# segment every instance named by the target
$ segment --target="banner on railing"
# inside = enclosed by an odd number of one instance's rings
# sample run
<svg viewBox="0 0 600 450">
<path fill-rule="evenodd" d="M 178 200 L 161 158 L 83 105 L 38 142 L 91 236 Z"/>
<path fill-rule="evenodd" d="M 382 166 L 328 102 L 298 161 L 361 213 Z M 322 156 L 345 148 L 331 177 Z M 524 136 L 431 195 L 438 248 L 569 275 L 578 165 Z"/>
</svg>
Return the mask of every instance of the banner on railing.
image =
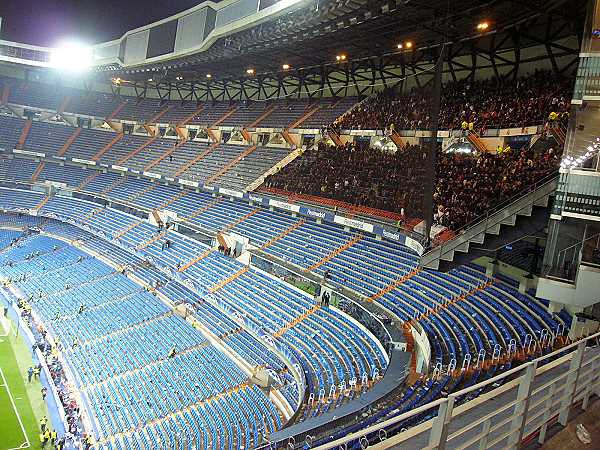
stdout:
<svg viewBox="0 0 600 450">
<path fill-rule="evenodd" d="M 129 169 L 126 167 L 121 166 L 117 165 L 112 165 L 111 167 L 112 169 L 124 172 L 127 172 Z"/>
<path fill-rule="evenodd" d="M 47 156 L 43 153 L 36 152 L 24 150 L 14 149 L 13 152 L 15 154 L 19 154 L 31 156 L 39 157 L 43 157 Z"/>
<path fill-rule="evenodd" d="M 300 211 L 300 207 L 297 205 L 290 204 L 285 202 L 277 201 L 279 200 L 270 199 L 269 201 L 269 205 L 278 208 L 289 211 L 298 213 Z"/>
<path fill-rule="evenodd" d="M 371 224 L 360 221 L 339 216 L 336 215 L 334 218 L 335 223 L 354 228 L 362 230 L 368 232 L 373 232 L 374 226 Z"/>
<path fill-rule="evenodd" d="M 97 162 L 95 161 L 88 160 L 76 158 L 72 158 L 71 161 L 75 163 L 79 163 L 87 165 L 93 165 L 93 166 L 97 165 Z"/>
<path fill-rule="evenodd" d="M 147 177 L 156 179 L 160 179 L 163 177 L 159 174 L 150 172 L 143 172 L 143 175 L 147 176 Z"/>
<path fill-rule="evenodd" d="M 243 193 L 233 190 L 224 188 L 220 188 L 219 187 L 218 192 L 224 195 L 226 195 L 237 198 L 243 198 Z"/>
<path fill-rule="evenodd" d="M 333 213 L 328 212 L 315 209 L 301 206 L 299 212 L 303 215 L 317 219 L 323 220 L 327 222 L 334 222 L 335 216 Z"/>
<path fill-rule="evenodd" d="M 183 179 L 179 179 L 178 182 L 182 185 L 196 188 L 199 187 L 199 183 Z"/>
<path fill-rule="evenodd" d="M 250 193 L 246 194 L 245 195 L 245 196 L 248 200 L 261 205 L 265 206 L 269 206 L 269 199 L 264 197 L 260 196 Z"/>
</svg>

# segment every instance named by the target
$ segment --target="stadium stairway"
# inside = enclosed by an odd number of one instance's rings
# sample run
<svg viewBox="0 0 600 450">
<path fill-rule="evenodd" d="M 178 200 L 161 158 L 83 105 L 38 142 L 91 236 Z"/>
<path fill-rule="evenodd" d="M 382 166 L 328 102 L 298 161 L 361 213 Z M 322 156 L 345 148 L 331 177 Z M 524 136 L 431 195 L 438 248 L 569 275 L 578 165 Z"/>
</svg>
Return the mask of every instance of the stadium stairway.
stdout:
<svg viewBox="0 0 600 450">
<path fill-rule="evenodd" d="M 172 109 L 173 105 L 168 105 L 167 107 L 162 110 L 145 122 L 145 125 L 152 125 L 157 123 L 160 119 L 162 117 L 168 112 Z"/>
<path fill-rule="evenodd" d="M 50 195 L 46 195 L 34 208 L 34 210 L 38 211 L 50 200 L 51 196 Z"/>
<path fill-rule="evenodd" d="M 61 102 L 57 110 L 57 113 L 60 115 L 64 114 L 71 101 L 71 97 L 69 96 L 65 96 Z"/>
<path fill-rule="evenodd" d="M 139 146 L 135 149 L 117 161 L 117 165 L 122 165 L 152 144 L 159 138 L 159 134 L 152 136 Z"/>
<path fill-rule="evenodd" d="M 304 313 L 287 323 L 280 329 L 273 333 L 273 337 L 277 338 L 281 337 L 284 333 L 290 329 L 306 319 L 311 315 L 315 313 L 321 309 L 321 304 L 315 305 Z"/>
<path fill-rule="evenodd" d="M 209 185 L 214 182 L 219 178 L 230 170 L 246 157 L 248 156 L 258 148 L 256 145 L 250 146 L 240 154 L 215 173 L 207 178 L 205 184 Z"/>
<path fill-rule="evenodd" d="M 205 205 L 201 207 L 196 210 L 189 216 L 183 218 L 184 223 L 185 222 L 189 222 L 208 210 L 214 206 L 218 204 L 224 200 L 224 197 L 218 197 L 213 200 L 209 202 Z"/>
<path fill-rule="evenodd" d="M 288 130 L 286 129 L 281 132 L 281 135 L 288 145 L 292 146 L 295 145 L 295 144 Z"/>
<path fill-rule="evenodd" d="M 90 389 L 97 388 L 108 383 L 118 381 L 122 379 L 146 372 L 163 364 L 167 361 L 168 356 L 163 356 L 162 358 L 158 358 L 148 363 L 114 375 L 101 381 L 87 385 L 82 388 L 84 392 Z M 208 347 L 210 343 L 208 340 L 178 351 L 177 356 L 183 356 L 196 350 Z M 124 300 L 127 296 L 131 296 L 140 292 L 138 291 L 122 297 L 117 297 L 114 301 L 118 302 Z M 128 331 L 128 332 L 136 328 L 136 324 L 124 330 Z M 143 322 L 137 325 L 137 328 L 148 324 L 148 322 Z M 155 317 L 157 320 L 164 319 L 166 315 Z M 122 333 L 123 329 L 117 331 Z M 88 309 L 93 311 L 93 307 Z M 99 306 L 104 306 L 104 304 Z"/>
<path fill-rule="evenodd" d="M 251 135 L 246 128 L 243 128 L 241 131 L 242 136 L 246 143 L 251 144 L 252 142 L 252 137 Z"/>
<path fill-rule="evenodd" d="M 120 176 L 113 182 L 100 192 L 100 194 L 106 196 L 112 191 L 119 186 L 127 181 L 128 177 L 126 176 Z"/>
<path fill-rule="evenodd" d="M 304 270 L 308 271 L 313 271 L 329 261 L 348 249 L 360 241 L 363 237 L 362 233 L 358 233 L 347 242 L 340 246 L 324 257 Z"/>
<path fill-rule="evenodd" d="M 424 254 L 421 260 L 422 267 L 445 271 L 471 260 L 485 252 L 489 253 L 489 249 L 494 250 L 544 228 L 550 214 L 551 198 L 556 190 L 558 177 L 554 174 L 541 180 L 509 201 L 489 211 L 482 217 L 459 232 L 453 233 L 449 239 L 441 243 Z M 462 258 L 456 257 L 462 253 Z"/>
<path fill-rule="evenodd" d="M 162 154 L 143 168 L 144 171 L 148 171 L 165 159 L 171 155 L 180 147 L 188 142 L 186 139 L 180 139 L 176 145 L 172 147 L 167 151 Z"/>
<path fill-rule="evenodd" d="M 90 212 L 83 217 L 77 219 L 82 223 L 82 224 L 87 222 L 104 209 L 103 207 L 97 207 L 99 208 L 95 208 Z"/>
<path fill-rule="evenodd" d="M 228 224 L 221 230 L 221 233 L 225 233 L 232 229 L 239 224 L 248 219 L 262 210 L 261 208 L 256 208 L 243 216 Z"/>
<path fill-rule="evenodd" d="M 16 148 L 22 150 L 24 145 L 30 130 L 31 130 L 32 125 L 32 121 L 30 120 L 26 120 L 23 127 L 21 134 L 18 140 Z"/>
<path fill-rule="evenodd" d="M 158 185 L 155 183 L 153 183 L 148 186 L 142 190 L 138 192 L 132 194 L 131 196 L 127 197 L 127 202 L 131 203 L 136 201 L 139 198 L 151 192 L 156 189 Z"/>
<path fill-rule="evenodd" d="M 183 272 L 190 268 L 193 265 L 201 261 L 207 257 L 213 252 L 213 251 L 212 247 L 203 253 L 198 256 L 190 261 L 186 263 L 177 269 L 179 273 L 180 272 Z"/>
<path fill-rule="evenodd" d="M 80 192 L 100 174 L 100 172 L 93 172 L 93 173 L 89 175 L 76 187 L 75 192 Z"/>
<path fill-rule="evenodd" d="M 213 142 L 208 148 L 189 161 L 184 164 L 175 172 L 174 177 L 177 178 L 179 177 L 187 171 L 194 165 L 202 160 L 210 153 L 219 146 L 219 142 Z"/>
<path fill-rule="evenodd" d="M 335 145 L 340 146 L 340 147 L 344 145 L 338 133 L 335 132 L 329 129 L 328 134 L 331 139 L 335 144 Z"/>
<path fill-rule="evenodd" d="M 184 119 L 177 123 L 177 128 L 182 127 L 183 127 L 189 123 L 190 121 L 204 110 L 204 106 L 199 106 L 195 111 L 184 118 Z"/>
<path fill-rule="evenodd" d="M 115 239 L 119 239 L 125 235 L 127 233 L 143 223 L 142 219 L 139 221 L 135 222 L 124 228 L 118 231 L 114 236 Z"/>
<path fill-rule="evenodd" d="M 218 126 L 237 111 L 240 107 L 234 107 L 232 108 L 226 112 L 208 127 L 208 129 L 210 129 Z"/>
<path fill-rule="evenodd" d="M 415 269 L 407 274 L 402 276 L 396 280 L 372 295 L 368 299 L 368 301 L 373 301 L 394 290 L 402 284 L 410 279 L 419 273 L 420 271 L 419 269 Z"/>
<path fill-rule="evenodd" d="M 413 319 L 410 323 L 418 323 L 432 314 L 440 311 L 443 309 L 449 309 L 450 306 L 455 304 L 458 302 L 467 300 L 468 298 L 485 289 L 493 285 L 492 281 L 488 281 L 475 287 L 469 291 L 456 296 L 445 302 L 427 310 Z"/>
<path fill-rule="evenodd" d="M 270 107 L 257 118 L 252 122 L 244 127 L 247 128 L 255 128 L 264 120 L 268 117 L 277 109 L 277 105 L 271 105 Z"/>
<path fill-rule="evenodd" d="M 77 138 L 81 132 L 81 128 L 80 127 L 76 127 L 72 134 L 71 134 L 67 140 L 59 150 L 56 155 L 56 156 L 60 157 L 64 156 L 72 144 Z"/>
<path fill-rule="evenodd" d="M 260 247 L 260 250 L 263 250 L 269 247 L 285 237 L 303 225 L 307 221 L 304 219 L 300 219 L 282 232 L 268 241 Z"/>
<path fill-rule="evenodd" d="M 219 141 L 219 140 L 214 132 L 214 130 L 210 128 L 208 128 L 207 127 L 206 132 L 211 142 L 216 143 L 220 142 Z"/>
<path fill-rule="evenodd" d="M 243 189 L 248 192 L 254 191 L 262 185 L 267 177 L 274 174 L 278 172 L 297 158 L 302 154 L 304 150 L 300 147 L 289 153 L 283 158 L 262 174 L 255 180 Z"/>
<path fill-rule="evenodd" d="M 150 239 L 143 242 L 136 247 L 137 251 L 142 250 L 148 247 L 154 243 L 157 242 L 161 239 L 167 235 L 168 231 L 166 230 L 156 234 L 151 238 Z"/>
<path fill-rule="evenodd" d="M 299 127 L 307 120 L 321 109 L 322 107 L 321 105 L 317 105 L 317 106 L 307 111 L 304 115 L 294 122 L 287 127 L 287 129 L 294 129 Z"/>
<path fill-rule="evenodd" d="M 225 286 L 233 281 L 238 278 L 249 270 L 249 266 L 244 266 L 244 267 L 232 275 L 231 275 L 217 284 L 208 289 L 210 293 L 214 293 L 221 289 Z"/>
<path fill-rule="evenodd" d="M 96 162 L 100 160 L 102 156 L 108 152 L 114 145 L 124 137 L 124 133 L 117 133 L 113 139 L 109 142 L 92 157 L 91 160 Z"/>
<path fill-rule="evenodd" d="M 165 201 L 155 208 L 155 209 L 159 211 L 176 202 L 189 194 L 191 192 L 188 190 L 181 190 L 180 192 L 171 198 Z"/>
<path fill-rule="evenodd" d="M 485 144 L 477 134 L 473 132 L 469 131 L 467 135 L 467 138 L 469 142 L 473 145 L 478 152 L 483 153 L 488 153 L 488 150 Z"/>
<path fill-rule="evenodd" d="M 33 173 L 30 180 L 31 183 L 35 183 L 37 180 L 40 174 L 43 170 L 45 166 L 46 163 L 44 161 L 40 161 L 37 167 Z"/>
<path fill-rule="evenodd" d="M 394 129 L 391 133 L 390 137 L 396 146 L 398 150 L 404 148 L 405 144 L 401 136 Z"/>
<path fill-rule="evenodd" d="M 119 114 L 122 109 L 126 106 L 127 102 L 121 102 L 105 119 L 107 122 L 112 120 Z"/>
<path fill-rule="evenodd" d="M 565 144 L 566 140 L 566 136 L 565 129 L 559 125 L 555 125 L 550 127 L 550 132 L 551 134 L 559 145 L 563 148 Z"/>
</svg>

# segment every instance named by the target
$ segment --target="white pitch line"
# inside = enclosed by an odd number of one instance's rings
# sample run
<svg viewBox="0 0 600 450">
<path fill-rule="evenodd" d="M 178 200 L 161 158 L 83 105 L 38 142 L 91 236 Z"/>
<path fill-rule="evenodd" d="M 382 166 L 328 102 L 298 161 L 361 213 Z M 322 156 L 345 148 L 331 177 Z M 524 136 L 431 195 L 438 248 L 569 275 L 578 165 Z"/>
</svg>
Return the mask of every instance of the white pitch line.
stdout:
<svg viewBox="0 0 600 450">
<path fill-rule="evenodd" d="M 0 369 L 0 374 L 2 378 L 2 387 L 5 387 L 12 405 L 20 425 L 22 431 L 25 438 L 25 442 L 21 446 L 13 448 L 7 450 L 14 450 L 18 449 L 27 448 L 30 446 L 30 443 L 22 421 L 15 404 L 13 398 L 12 394 L 9 388 L 7 381 L 1 368 Z"/>
</svg>

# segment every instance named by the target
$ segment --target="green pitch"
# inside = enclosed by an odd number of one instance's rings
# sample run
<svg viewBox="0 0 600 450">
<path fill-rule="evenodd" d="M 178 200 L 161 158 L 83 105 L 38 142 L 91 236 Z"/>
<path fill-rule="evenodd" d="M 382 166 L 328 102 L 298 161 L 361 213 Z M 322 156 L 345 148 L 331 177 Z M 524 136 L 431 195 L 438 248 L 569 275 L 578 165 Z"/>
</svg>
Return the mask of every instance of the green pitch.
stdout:
<svg viewBox="0 0 600 450">
<path fill-rule="evenodd" d="M 27 369 L 33 364 L 28 349 L 20 336 L 15 336 L 15 332 L 11 322 L 4 318 L 0 318 L 0 325 L 0 450 L 7 450 L 23 448 L 37 449 L 41 448 L 39 441 L 39 420 L 42 416 L 47 415 L 47 409 L 41 398 L 41 385 L 38 380 L 34 380 L 30 383 L 27 382 Z"/>
</svg>

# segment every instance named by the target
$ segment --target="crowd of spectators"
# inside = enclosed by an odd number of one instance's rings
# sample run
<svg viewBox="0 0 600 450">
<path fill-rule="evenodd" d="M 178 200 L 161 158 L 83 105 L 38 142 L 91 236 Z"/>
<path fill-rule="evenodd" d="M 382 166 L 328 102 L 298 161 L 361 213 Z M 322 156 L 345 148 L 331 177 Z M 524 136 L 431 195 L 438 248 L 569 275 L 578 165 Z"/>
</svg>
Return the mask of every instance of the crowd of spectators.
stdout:
<svg viewBox="0 0 600 450">
<path fill-rule="evenodd" d="M 540 70 L 526 77 L 502 79 L 497 78 L 482 81 L 464 80 L 446 83 L 443 87 L 439 126 L 443 130 L 460 129 L 464 122 L 472 123 L 475 131 L 482 133 L 491 128 L 521 128 L 528 126 L 543 124 L 550 114 L 554 112 L 561 118 L 567 117 L 573 85 L 573 78 L 547 71 Z M 429 117 L 432 100 L 430 87 L 414 88 L 409 94 L 400 94 L 393 90 L 386 90 L 372 97 L 334 123 L 336 129 L 384 129 L 409 130 L 429 128 Z"/>
<path fill-rule="evenodd" d="M 418 146 L 408 148 L 403 152 L 391 153 L 351 143 L 342 147 L 328 146 L 322 143 L 314 150 L 309 151 L 285 167 L 278 173 L 266 179 L 265 187 L 281 189 L 296 193 L 318 196 L 362 206 L 396 212 L 400 212 L 400 208 L 406 206 L 406 214 L 411 215 L 419 214 L 423 192 L 421 186 L 424 173 L 423 155 Z"/>
<path fill-rule="evenodd" d="M 342 201 L 359 206 L 365 206 L 402 214 L 409 218 L 422 218 L 423 214 L 426 168 L 426 147 L 408 146 L 400 152 L 391 153 L 377 148 L 371 148 L 348 144 L 341 147 L 329 146 L 322 143 L 314 151 L 309 151 L 266 180 L 266 187 Z M 437 176 L 433 198 L 436 223 L 455 230 L 477 218 L 487 210 L 514 196 L 538 180 L 556 170 L 560 162 L 560 152 L 548 147 L 536 151 L 526 148 L 515 150 L 507 149 L 501 153 L 445 153 L 438 151 Z"/>
<path fill-rule="evenodd" d="M 527 148 L 505 151 L 499 154 L 485 153 L 474 155 L 467 155 L 460 153 L 452 153 L 440 154 L 438 160 L 437 180 L 434 196 L 435 213 L 434 220 L 439 224 L 455 230 L 476 219 L 489 209 L 513 197 L 534 183 L 557 170 L 560 163 L 561 154 L 550 147 L 540 152 L 535 152 Z"/>
</svg>

